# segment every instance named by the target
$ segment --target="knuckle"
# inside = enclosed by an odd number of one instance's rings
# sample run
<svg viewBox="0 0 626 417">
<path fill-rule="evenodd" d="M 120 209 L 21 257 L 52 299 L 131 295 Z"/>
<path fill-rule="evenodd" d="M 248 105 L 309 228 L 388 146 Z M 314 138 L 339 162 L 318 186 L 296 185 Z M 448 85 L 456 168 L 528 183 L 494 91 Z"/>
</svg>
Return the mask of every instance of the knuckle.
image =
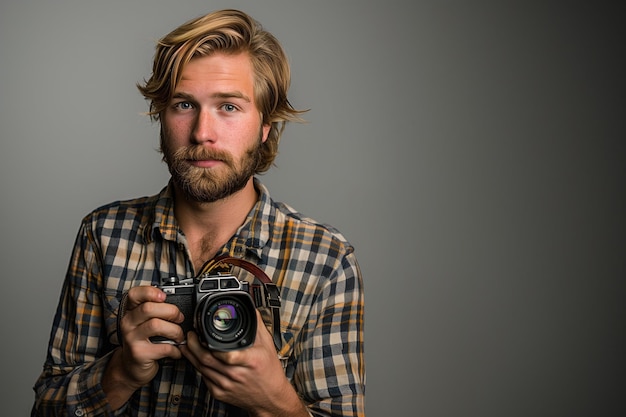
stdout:
<svg viewBox="0 0 626 417">
<path fill-rule="evenodd" d="M 242 361 L 241 360 L 239 352 L 235 351 L 231 351 L 233 352 L 226 352 L 225 351 L 223 355 L 221 355 L 220 360 L 224 363 L 228 365 L 234 365 L 238 364 Z"/>
<path fill-rule="evenodd" d="M 154 317 L 155 313 L 155 307 L 154 303 L 148 302 L 144 302 L 138 306 L 138 308 L 141 313 L 142 314 L 147 317 Z"/>
<path fill-rule="evenodd" d="M 154 334 L 159 333 L 162 329 L 162 320 L 156 318 L 152 318 L 148 320 L 145 323 L 146 328 L 150 334 Z"/>
</svg>

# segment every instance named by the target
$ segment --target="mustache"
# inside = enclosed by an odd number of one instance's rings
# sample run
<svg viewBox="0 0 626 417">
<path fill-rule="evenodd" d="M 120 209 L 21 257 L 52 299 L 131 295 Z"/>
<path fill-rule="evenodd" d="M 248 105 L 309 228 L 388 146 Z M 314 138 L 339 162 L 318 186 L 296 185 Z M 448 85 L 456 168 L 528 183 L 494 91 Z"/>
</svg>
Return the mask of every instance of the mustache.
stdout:
<svg viewBox="0 0 626 417">
<path fill-rule="evenodd" d="M 232 157 L 228 152 L 212 149 L 210 149 L 200 145 L 193 145 L 191 146 L 183 147 L 176 150 L 173 156 L 175 160 L 190 160 L 194 161 L 207 160 L 216 160 L 224 162 L 230 165 L 233 161 Z"/>
</svg>

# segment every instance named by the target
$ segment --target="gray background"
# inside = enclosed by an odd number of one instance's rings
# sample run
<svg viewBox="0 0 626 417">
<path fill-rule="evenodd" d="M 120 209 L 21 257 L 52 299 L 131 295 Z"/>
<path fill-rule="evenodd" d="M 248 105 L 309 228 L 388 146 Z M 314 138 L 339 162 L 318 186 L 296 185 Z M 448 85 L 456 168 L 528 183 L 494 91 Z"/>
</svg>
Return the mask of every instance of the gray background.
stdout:
<svg viewBox="0 0 626 417">
<path fill-rule="evenodd" d="M 31 388 L 42 367 L 52 318 L 80 217 L 97 206 L 113 200 L 157 193 L 168 178 L 157 151 L 157 130 L 142 113 L 147 107 L 133 85 L 149 75 L 155 40 L 188 19 L 220 7 L 240 7 L 257 18 L 283 42 L 293 66 L 292 101 L 298 108 L 311 108 L 307 124 L 288 127 L 275 170 L 263 177 L 274 197 L 342 230 L 357 248 L 366 283 L 367 412 L 371 416 L 592 416 L 625 415 L 625 277 L 624 126 L 625 122 L 624 7 L 613 1 L 574 6 L 572 2 L 352 1 L 49 1 L 20 0 L 0 5 L 0 198 L 2 289 L 0 308 L 2 336 L 0 407 L 4 416 L 28 415 L 33 396 Z"/>
</svg>

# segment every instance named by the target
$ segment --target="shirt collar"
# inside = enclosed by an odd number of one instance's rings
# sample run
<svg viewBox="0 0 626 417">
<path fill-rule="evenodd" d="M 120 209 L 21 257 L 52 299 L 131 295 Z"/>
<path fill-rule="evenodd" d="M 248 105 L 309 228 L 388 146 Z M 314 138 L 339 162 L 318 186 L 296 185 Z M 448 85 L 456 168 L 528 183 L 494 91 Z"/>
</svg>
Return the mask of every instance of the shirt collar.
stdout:
<svg viewBox="0 0 626 417">
<path fill-rule="evenodd" d="M 171 181 L 163 188 L 160 193 L 155 196 L 152 213 L 147 222 L 144 235 L 147 244 L 153 241 L 159 236 L 166 240 L 177 241 L 178 231 L 178 227 L 174 212 L 173 186 Z"/>
<path fill-rule="evenodd" d="M 254 185 L 259 196 L 256 204 L 248 214 L 247 218 L 237 232 L 234 237 L 241 242 L 242 245 L 248 253 L 254 254 L 257 258 L 261 258 L 261 252 L 267 243 L 271 234 L 271 230 L 275 213 L 269 192 L 265 186 L 256 178 L 254 178 Z"/>
<path fill-rule="evenodd" d="M 247 216 L 241 227 L 237 231 L 231 240 L 226 244 L 221 253 L 242 257 L 249 253 L 260 259 L 262 250 L 270 238 L 273 221 L 277 216 L 268 190 L 255 176 L 254 186 L 259 195 L 257 202 Z M 144 235 L 147 242 L 151 242 L 158 236 L 166 240 L 176 242 L 180 241 L 178 224 L 174 214 L 173 185 L 171 181 L 156 195 L 151 218 L 146 226 Z"/>
</svg>

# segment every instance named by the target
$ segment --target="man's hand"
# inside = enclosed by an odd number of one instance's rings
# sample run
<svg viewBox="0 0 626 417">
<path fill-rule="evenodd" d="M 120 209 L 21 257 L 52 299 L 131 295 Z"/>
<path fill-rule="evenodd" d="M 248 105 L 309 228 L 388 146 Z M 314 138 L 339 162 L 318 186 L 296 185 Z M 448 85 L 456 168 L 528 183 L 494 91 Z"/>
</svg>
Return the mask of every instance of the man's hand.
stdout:
<svg viewBox="0 0 626 417">
<path fill-rule="evenodd" d="M 181 357 L 181 353 L 177 346 L 170 344 L 153 344 L 149 338 L 153 336 L 163 336 L 181 343 L 185 338 L 181 327 L 176 323 L 181 323 L 184 317 L 177 306 L 164 302 L 166 295 L 159 288 L 147 286 L 140 286 L 129 289 L 125 314 L 120 323 L 122 347 L 115 351 L 107 367 L 102 384 L 112 408 L 117 409 L 127 401 L 135 390 L 148 383 L 156 374 L 158 370 L 158 360 L 167 357 L 177 359 Z"/>
<path fill-rule="evenodd" d="M 201 344 L 195 332 L 189 332 L 187 345 L 179 347 L 183 354 L 202 375 L 204 381 L 212 395 L 219 400 L 247 410 L 251 416 L 289 416 L 293 417 L 309 415 L 284 373 L 282 366 L 278 358 L 272 337 L 267 330 L 259 312 L 257 310 L 257 331 L 254 344 L 248 348 L 227 352 L 211 351 Z"/>
</svg>

